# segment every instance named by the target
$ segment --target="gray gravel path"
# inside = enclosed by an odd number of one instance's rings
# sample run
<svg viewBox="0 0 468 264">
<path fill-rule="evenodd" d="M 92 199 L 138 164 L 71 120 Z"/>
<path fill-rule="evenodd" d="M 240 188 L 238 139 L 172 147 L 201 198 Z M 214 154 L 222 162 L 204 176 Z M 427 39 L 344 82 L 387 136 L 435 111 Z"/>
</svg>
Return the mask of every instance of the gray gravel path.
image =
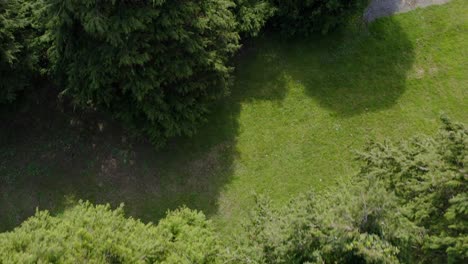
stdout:
<svg viewBox="0 0 468 264">
<path fill-rule="evenodd" d="M 364 20 L 368 22 L 372 21 L 380 17 L 387 16 L 397 13 L 407 12 L 411 10 L 415 9 L 419 7 L 424 7 L 437 4 L 443 4 L 451 0 L 372 0 L 369 6 L 366 10 L 364 14 Z"/>
</svg>

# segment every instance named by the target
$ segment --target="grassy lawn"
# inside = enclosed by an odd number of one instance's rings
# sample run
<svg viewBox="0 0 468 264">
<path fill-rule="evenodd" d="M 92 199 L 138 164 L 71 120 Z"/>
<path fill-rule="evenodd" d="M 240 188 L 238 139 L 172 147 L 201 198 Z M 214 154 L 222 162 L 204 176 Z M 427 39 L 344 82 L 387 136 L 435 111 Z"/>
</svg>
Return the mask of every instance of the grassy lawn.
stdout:
<svg viewBox="0 0 468 264">
<path fill-rule="evenodd" d="M 168 210 L 183 205 L 202 210 L 214 220 L 220 228 L 226 231 L 236 228 L 252 203 L 253 192 L 268 194 L 279 204 L 308 189 L 320 190 L 356 173 L 357 165 L 353 160 L 353 151 L 360 150 L 367 141 L 406 138 L 419 133 L 432 134 L 436 131 L 440 114 L 445 113 L 455 120 L 468 122 L 468 7 L 463 0 L 455 0 L 448 4 L 431 7 L 379 20 L 368 26 L 355 26 L 329 35 L 290 40 L 268 35 L 259 38 L 248 44 L 236 60 L 236 83 L 231 96 L 218 104 L 207 122 L 193 138 L 178 138 L 171 141 L 165 149 L 156 152 L 149 144 L 132 142 L 114 125 L 96 118 L 83 122 L 72 120 L 69 114 L 51 114 L 59 111 L 42 105 L 23 110 L 13 116 L 14 122 L 0 124 L 0 231 L 9 230 L 34 213 L 36 207 L 58 212 L 80 199 L 88 199 L 97 203 L 126 204 L 127 213 L 147 221 L 156 221 Z"/>
</svg>

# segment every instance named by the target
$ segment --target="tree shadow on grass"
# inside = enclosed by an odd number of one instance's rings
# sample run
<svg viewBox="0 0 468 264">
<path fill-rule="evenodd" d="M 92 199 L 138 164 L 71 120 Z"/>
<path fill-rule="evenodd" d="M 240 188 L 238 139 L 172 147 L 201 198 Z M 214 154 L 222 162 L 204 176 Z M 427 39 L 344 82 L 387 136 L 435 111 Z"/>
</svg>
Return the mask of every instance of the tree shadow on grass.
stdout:
<svg viewBox="0 0 468 264">
<path fill-rule="evenodd" d="M 218 208 L 218 198 L 224 186 L 230 182 L 233 174 L 233 163 L 237 155 L 236 142 L 238 131 L 238 118 L 242 102 L 254 100 L 282 101 L 286 93 L 278 73 L 278 64 L 269 62 L 275 59 L 275 54 L 261 48 L 260 44 L 242 51 L 249 58 L 237 61 L 238 67 L 236 74 L 239 78 L 229 97 L 217 103 L 207 121 L 192 138 L 183 137 L 172 139 L 164 149 L 156 150 L 149 143 L 131 140 L 121 128 L 104 115 L 79 113 L 63 109 L 56 99 L 56 93 L 48 93 L 49 89 L 37 89 L 46 93 L 32 95 L 17 107 L 0 109 L 0 231 L 10 230 L 35 213 L 36 208 L 58 214 L 79 200 L 89 200 L 94 203 L 110 203 L 113 207 L 124 203 L 127 214 L 147 222 L 157 222 L 167 211 L 185 205 L 193 209 L 201 210 L 208 215 L 216 213 Z M 250 75 L 250 71 L 257 71 L 260 66 L 262 75 Z"/>
<path fill-rule="evenodd" d="M 165 215 L 165 211 L 185 205 L 191 208 L 202 210 L 207 214 L 215 213 L 217 206 L 217 198 L 221 189 L 230 179 L 232 162 L 235 157 L 236 108 L 220 109 L 209 128 L 203 130 L 192 139 L 181 138 L 173 141 L 165 149 L 157 151 L 148 143 L 132 141 L 121 128 L 103 118 L 85 116 L 80 118 L 52 109 L 45 111 L 38 110 L 42 106 L 38 105 L 25 112 L 7 118 L 11 120 L 16 119 L 15 123 L 2 122 L 0 136 L 0 231 L 10 230 L 35 213 L 36 208 L 58 213 L 80 200 L 89 200 L 94 203 L 109 203 L 114 207 L 124 202 L 126 213 L 147 222 L 155 222 Z M 222 124 L 216 120 L 223 120 Z"/>
<path fill-rule="evenodd" d="M 235 84 L 233 88 L 232 100 L 239 102 L 264 100 L 267 101 L 272 101 L 280 103 L 286 96 L 287 92 L 287 76 L 284 66 L 287 61 L 280 51 L 284 44 L 274 38 L 267 36 L 263 36 L 245 43 L 240 53 L 235 59 L 236 68 L 235 75 Z"/>
<path fill-rule="evenodd" d="M 313 38 L 295 41 L 295 46 L 289 48 L 284 54 L 290 62 L 286 66 L 286 71 L 304 86 L 307 94 L 316 99 L 320 106 L 332 110 L 337 116 L 346 117 L 354 116 L 366 112 L 373 112 L 392 107 L 405 91 L 407 72 L 411 69 L 414 59 L 414 53 L 412 44 L 408 37 L 397 21 L 392 16 L 375 21 L 365 29 L 344 30 L 333 33 L 326 38 Z M 312 50 L 321 51 L 321 53 L 307 53 L 306 50 Z"/>
<path fill-rule="evenodd" d="M 33 95 L 26 105 L 26 110 L 0 111 L 0 231 L 10 230 L 35 212 L 36 208 L 58 213 L 81 198 L 96 203 L 109 203 L 114 206 L 125 203 L 127 213 L 146 222 L 154 222 L 163 217 L 166 211 L 183 205 L 204 211 L 208 216 L 218 211 L 218 201 L 223 188 L 232 180 L 237 153 L 238 120 L 243 104 L 256 101 L 271 101 L 281 104 L 288 91 L 291 79 L 303 85 L 306 94 L 316 99 L 320 105 L 344 117 L 356 115 L 366 111 L 376 111 L 394 105 L 405 89 L 406 71 L 411 67 L 413 56 L 411 44 L 397 22 L 388 17 L 371 25 L 368 33 L 350 37 L 348 33 L 335 33 L 329 36 L 318 36 L 305 39 L 284 41 L 276 37 L 269 36 L 258 39 L 247 45 L 236 60 L 236 83 L 230 96 L 217 104 L 206 122 L 193 138 L 174 138 L 164 149 L 157 151 L 149 144 L 130 140 L 120 128 L 99 115 L 81 116 L 57 109 L 55 95 Z"/>
</svg>

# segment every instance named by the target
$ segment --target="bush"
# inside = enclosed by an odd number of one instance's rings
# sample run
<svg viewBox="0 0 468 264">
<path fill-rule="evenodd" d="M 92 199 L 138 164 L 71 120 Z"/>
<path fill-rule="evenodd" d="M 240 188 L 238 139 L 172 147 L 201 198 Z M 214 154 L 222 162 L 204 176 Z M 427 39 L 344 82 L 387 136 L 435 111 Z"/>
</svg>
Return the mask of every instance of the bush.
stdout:
<svg viewBox="0 0 468 264">
<path fill-rule="evenodd" d="M 310 194 L 301 196 L 293 201 L 282 209 L 275 209 L 266 198 L 258 199 L 256 208 L 252 214 L 250 223 L 246 227 L 246 235 L 238 250 L 241 254 L 237 256 L 239 262 L 246 262 L 250 259 L 254 259 L 256 263 L 392 263 L 398 262 L 399 249 L 397 245 L 408 243 L 416 232 L 416 228 L 402 216 L 394 196 L 377 183 L 362 183 L 356 184 L 350 184 L 333 189 L 329 193 L 321 195 Z"/>
<path fill-rule="evenodd" d="M 56 52 L 54 56 L 57 70 L 66 88 L 64 94 L 71 96 L 78 105 L 85 106 L 97 106 L 110 111 L 129 126 L 146 133 L 155 145 L 163 144 L 167 138 L 177 135 L 192 135 L 199 123 L 204 120 L 210 104 L 214 99 L 224 96 L 228 90 L 231 69 L 228 65 L 228 60 L 238 48 L 238 36 L 235 19 L 230 10 L 232 3 L 226 0 L 188 1 L 168 1 L 164 0 L 144 1 L 100 1 L 96 0 L 76 1 L 47 0 L 50 32 L 55 39 Z"/>
<path fill-rule="evenodd" d="M 421 243 L 422 246 L 419 251 L 413 250 L 412 254 L 425 262 L 440 263 L 461 263 L 468 258 L 468 178 L 466 170 L 468 159 L 468 131 L 463 124 L 450 122 L 447 118 L 443 118 L 444 127 L 436 138 L 427 138 L 419 137 L 397 145 L 389 143 L 380 144 L 372 143 L 359 158 L 366 163 L 362 168 L 361 175 L 382 183 L 387 190 L 394 193 L 398 198 L 401 206 L 409 220 L 422 229 L 425 234 Z"/>
<path fill-rule="evenodd" d="M 465 167 L 468 157 L 468 132 L 464 126 L 444 119 L 444 127 L 436 138 L 419 137 L 399 144 L 383 143 L 384 144 L 371 143 L 359 157 L 363 164 L 360 175 L 350 183 L 334 188 L 326 194 L 301 196 L 282 209 L 274 209 L 265 198 L 258 200 L 256 208 L 253 212 L 242 243 L 238 247 L 236 257 L 239 262 L 276 263 L 465 263 L 468 258 L 468 179 Z"/>
<path fill-rule="evenodd" d="M 353 15 L 364 10 L 367 0 L 271 0 L 278 11 L 274 19 L 274 24 L 283 32 L 289 35 L 300 34 L 306 35 L 313 32 L 320 32 L 324 33 L 344 23 Z"/>
<path fill-rule="evenodd" d="M 107 206 L 93 206 L 88 203 L 82 203 L 58 217 L 52 217 L 46 212 L 39 212 L 12 232 L 0 234 L 0 263 L 177 263 L 392 263 L 465 263 L 468 258 L 468 179 L 465 168 L 468 157 L 468 132 L 464 125 L 444 119 L 444 127 L 436 138 L 418 137 L 400 144 L 384 143 L 371 143 L 358 159 L 363 163 L 359 176 L 324 193 L 301 195 L 279 210 L 273 207 L 268 199 L 260 197 L 243 232 L 239 233 L 234 242 L 226 239 L 222 244 L 203 214 L 184 209 L 172 212 L 156 226 L 124 217 L 122 208 L 113 211 Z"/>
<path fill-rule="evenodd" d="M 116 210 L 110 210 L 109 206 L 93 206 L 88 203 L 81 203 L 58 217 L 52 217 L 46 212 L 39 212 L 12 232 L 0 234 L 0 263 L 7 263 L 170 263 L 218 263 L 220 259 L 220 244 L 209 223 L 202 213 L 183 209 L 172 212 L 156 226 L 149 224 L 144 224 L 140 221 L 124 217 L 122 206 Z"/>
<path fill-rule="evenodd" d="M 268 21 L 274 14 L 276 10 L 272 4 L 267 0 L 234 0 L 236 7 L 234 11 L 238 25 L 238 29 L 240 33 L 246 36 L 256 36 L 263 28 Z"/>
<path fill-rule="evenodd" d="M 36 24 L 36 11 L 41 9 L 42 1 L 12 0 L 4 0 L 0 2 L 0 44 L 0 103 L 12 102 L 20 91 L 31 85 L 32 80 L 37 73 L 41 56 L 38 44 L 39 31 Z"/>
</svg>

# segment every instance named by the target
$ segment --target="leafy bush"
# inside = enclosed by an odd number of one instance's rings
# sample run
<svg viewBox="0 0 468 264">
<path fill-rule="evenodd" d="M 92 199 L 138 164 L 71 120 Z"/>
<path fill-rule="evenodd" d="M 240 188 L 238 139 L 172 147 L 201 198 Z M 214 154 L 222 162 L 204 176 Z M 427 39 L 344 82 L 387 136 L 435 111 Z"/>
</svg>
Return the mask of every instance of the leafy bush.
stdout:
<svg viewBox="0 0 468 264">
<path fill-rule="evenodd" d="M 274 19 L 274 24 L 283 32 L 290 35 L 299 34 L 304 34 L 306 35 L 312 32 L 320 32 L 324 33 L 337 26 L 347 21 L 349 17 L 355 14 L 359 11 L 363 11 L 368 0 L 271 0 L 278 11 Z"/>
<path fill-rule="evenodd" d="M 46 212 L 39 212 L 12 232 L 0 234 L 0 263 L 35 263 L 39 262 L 70 263 L 82 262 L 99 263 L 400 263 L 465 263 L 468 258 L 468 178 L 465 168 L 468 158 L 468 132 L 464 125 L 444 119 L 444 127 L 436 138 L 419 137 L 397 144 L 387 143 L 371 143 L 358 159 L 363 163 L 359 176 L 324 193 L 302 195 L 283 208 L 275 209 L 266 198 L 260 197 L 245 230 L 237 235 L 235 243 L 227 239 L 222 243 L 203 214 L 185 209 L 181 209 L 171 213 L 156 226 L 124 217 L 122 208 L 113 211 L 107 206 L 93 206 L 88 203 L 82 203 L 58 217 L 52 217 Z"/>
<path fill-rule="evenodd" d="M 39 31 L 36 24 L 36 11 L 41 9 L 42 1 L 14 0 L 4 0 L 0 2 L 0 103 L 10 102 L 14 100 L 18 92 L 29 86 L 38 69 L 41 55 L 39 47 L 37 44 L 37 39 L 39 35 Z"/>
<path fill-rule="evenodd" d="M 389 143 L 379 144 L 371 144 L 359 158 L 366 163 L 362 168 L 362 176 L 381 182 L 388 191 L 395 193 L 408 219 L 423 230 L 424 234 L 421 251 L 412 253 L 426 262 L 441 263 L 445 262 L 454 263 L 461 263 L 468 258 L 468 175 L 466 169 L 468 158 L 468 131 L 463 124 L 450 122 L 447 118 L 443 118 L 444 127 L 436 138 L 425 138 L 419 137 L 397 145 Z"/>
<path fill-rule="evenodd" d="M 66 88 L 64 94 L 70 95 L 81 106 L 97 106 L 108 110 L 128 125 L 146 133 L 155 144 L 163 144 L 168 137 L 179 135 L 191 135 L 208 111 L 209 103 L 227 93 L 230 80 L 231 69 L 228 65 L 228 60 L 238 48 L 238 36 L 235 19 L 230 10 L 232 2 L 225 0 L 212 0 L 202 1 L 188 0 L 168 1 L 164 0 L 142 1 L 101 1 L 95 0 L 77 1 L 47 0 L 48 12 L 50 32 L 55 39 L 56 52 L 54 56 L 57 70 Z"/>
<path fill-rule="evenodd" d="M 81 203 L 58 217 L 51 217 L 48 212 L 39 212 L 12 232 L 0 234 L 0 263 L 7 263 L 170 263 L 215 263 L 219 261 L 220 245 L 217 237 L 203 214 L 186 209 L 182 209 L 172 212 L 156 226 L 149 224 L 144 224 L 140 221 L 124 217 L 122 206 L 116 210 L 110 210 L 109 206 L 93 206 L 88 203 Z"/>
<path fill-rule="evenodd" d="M 301 196 L 282 209 L 276 209 L 270 206 L 269 200 L 259 199 L 246 230 L 245 238 L 238 248 L 236 257 L 239 262 L 274 263 L 429 263 L 464 263 L 468 258 L 468 178 L 465 167 L 468 157 L 468 132 L 464 126 L 444 119 L 444 127 L 436 138 L 426 138 L 420 137 L 398 144 L 385 143 L 381 144 L 373 143 L 358 157 L 364 163 L 360 175 L 350 183 L 334 188 L 326 194 Z"/>
<path fill-rule="evenodd" d="M 366 182 L 361 182 L 357 184 L 350 184 L 334 189 L 329 193 L 322 195 L 307 194 L 294 200 L 282 209 L 274 209 L 266 198 L 258 199 L 256 208 L 252 214 L 251 221 L 246 227 L 246 237 L 238 250 L 243 253 L 238 255 L 240 262 L 245 262 L 249 259 L 254 259 L 256 263 L 393 263 L 398 262 L 399 249 L 396 245 L 408 243 L 417 229 L 401 215 L 395 197 L 384 189 L 378 184 Z"/>
<path fill-rule="evenodd" d="M 234 11 L 238 25 L 238 29 L 241 34 L 248 36 L 256 36 L 263 28 L 267 22 L 274 14 L 276 10 L 269 0 L 234 0 L 236 7 Z"/>
</svg>

